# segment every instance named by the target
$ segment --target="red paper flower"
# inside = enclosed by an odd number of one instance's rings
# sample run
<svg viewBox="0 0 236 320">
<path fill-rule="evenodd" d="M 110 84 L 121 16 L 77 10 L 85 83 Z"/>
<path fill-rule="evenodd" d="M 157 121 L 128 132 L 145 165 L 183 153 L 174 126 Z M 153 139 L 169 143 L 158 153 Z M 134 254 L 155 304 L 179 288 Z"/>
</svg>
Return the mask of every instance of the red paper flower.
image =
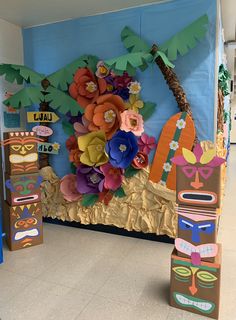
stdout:
<svg viewBox="0 0 236 320">
<path fill-rule="evenodd" d="M 69 161 L 71 162 L 77 167 L 81 164 L 80 159 L 80 157 L 82 153 L 78 148 L 76 149 L 72 149 L 69 154 Z"/>
<path fill-rule="evenodd" d="M 69 87 L 69 93 L 71 97 L 75 99 L 82 108 L 85 108 L 89 103 L 93 103 L 98 97 L 98 96 L 106 91 L 106 89 L 107 85 L 105 80 L 101 78 L 96 79 L 96 78 L 90 69 L 86 68 L 81 68 L 79 69 L 78 69 L 74 76 L 74 81 Z"/>
<path fill-rule="evenodd" d="M 147 154 L 146 154 L 142 152 L 138 152 L 132 162 L 132 166 L 137 169 L 142 169 L 146 167 L 147 167 L 148 163 L 148 158 Z"/>
<path fill-rule="evenodd" d="M 149 154 L 151 150 L 156 148 L 156 145 L 155 138 L 147 135 L 146 133 L 143 133 L 139 139 L 138 138 L 138 143 L 139 151 L 140 151 L 148 155 Z"/>
<path fill-rule="evenodd" d="M 110 191 L 105 189 L 103 192 L 99 193 L 99 201 L 105 203 L 103 204 L 108 205 L 111 200 L 113 197 L 113 195 L 109 192 Z"/>
<path fill-rule="evenodd" d="M 115 191 L 116 190 L 121 186 L 122 182 L 123 174 L 123 170 L 118 168 L 114 168 L 110 163 L 103 164 L 105 165 L 100 166 L 100 170 L 101 170 L 105 177 L 104 187 L 107 189 Z"/>
<path fill-rule="evenodd" d="M 66 147 L 69 152 L 74 149 L 77 149 L 78 147 L 78 145 L 77 138 L 73 135 L 69 137 L 66 141 Z"/>
</svg>

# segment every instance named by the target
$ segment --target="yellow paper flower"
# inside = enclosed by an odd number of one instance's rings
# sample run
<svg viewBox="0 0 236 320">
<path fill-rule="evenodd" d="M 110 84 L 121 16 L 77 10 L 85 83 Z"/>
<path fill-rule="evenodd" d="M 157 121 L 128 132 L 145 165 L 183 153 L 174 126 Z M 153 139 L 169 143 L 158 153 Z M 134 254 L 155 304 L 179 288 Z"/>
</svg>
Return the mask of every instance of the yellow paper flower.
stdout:
<svg viewBox="0 0 236 320">
<path fill-rule="evenodd" d="M 58 151 L 60 148 L 60 144 L 58 143 L 54 143 L 53 145 L 53 149 L 56 151 Z"/>
<path fill-rule="evenodd" d="M 138 113 L 139 111 L 139 109 L 143 108 L 144 104 L 142 100 L 139 100 L 139 96 L 134 94 L 131 94 L 129 98 L 129 102 L 126 102 L 125 104 L 125 108 L 131 110 L 132 110 Z"/>
<path fill-rule="evenodd" d="M 85 164 L 89 166 L 99 166 L 103 164 L 108 162 L 108 158 L 105 152 L 105 146 L 106 142 L 105 133 L 102 131 L 95 131 L 82 136 L 78 137 L 78 143 L 79 149 L 84 152 L 81 154 L 80 159 L 81 163 Z"/>
</svg>

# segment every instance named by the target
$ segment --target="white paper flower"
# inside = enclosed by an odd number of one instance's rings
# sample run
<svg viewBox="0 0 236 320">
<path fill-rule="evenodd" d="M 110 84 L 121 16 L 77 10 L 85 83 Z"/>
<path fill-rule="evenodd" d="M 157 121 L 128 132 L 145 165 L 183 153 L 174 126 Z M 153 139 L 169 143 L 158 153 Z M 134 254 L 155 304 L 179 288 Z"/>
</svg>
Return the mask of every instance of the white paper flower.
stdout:
<svg viewBox="0 0 236 320">
<path fill-rule="evenodd" d="M 178 142 L 173 140 L 174 141 L 171 141 L 169 145 L 171 150 L 172 150 L 176 151 L 179 147 L 179 146 Z"/>
<path fill-rule="evenodd" d="M 186 122 L 182 119 L 180 119 L 176 122 L 176 127 L 177 125 L 178 129 L 181 129 L 185 128 L 186 124 Z"/>
<path fill-rule="evenodd" d="M 140 92 L 141 88 L 141 86 L 139 82 L 137 81 L 133 81 L 135 82 L 130 82 L 129 86 L 128 84 L 129 92 L 129 93 L 134 94 L 138 94 Z"/>
<path fill-rule="evenodd" d="M 166 182 L 162 180 L 161 179 L 159 183 L 163 186 L 166 187 Z"/>
<path fill-rule="evenodd" d="M 172 166 L 169 162 L 165 162 L 167 163 L 164 163 L 163 168 L 165 172 L 170 172 L 172 167 Z"/>
</svg>

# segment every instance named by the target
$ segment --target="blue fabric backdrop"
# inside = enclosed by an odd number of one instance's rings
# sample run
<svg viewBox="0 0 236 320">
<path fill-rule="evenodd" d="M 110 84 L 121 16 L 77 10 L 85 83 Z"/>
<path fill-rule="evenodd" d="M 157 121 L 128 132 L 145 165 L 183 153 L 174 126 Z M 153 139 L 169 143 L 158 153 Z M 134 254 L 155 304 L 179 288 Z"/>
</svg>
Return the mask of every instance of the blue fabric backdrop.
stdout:
<svg viewBox="0 0 236 320">
<path fill-rule="evenodd" d="M 82 18 L 41 26 L 23 29 L 25 65 L 33 68 L 39 72 L 50 74 L 83 54 L 93 54 L 98 56 L 103 60 L 127 53 L 120 39 L 120 32 L 125 25 L 129 26 L 138 33 L 151 44 L 155 43 L 161 44 L 203 14 L 207 13 L 210 21 L 207 36 L 202 42 L 187 55 L 179 58 L 175 63 L 175 70 L 186 93 L 194 114 L 199 139 L 214 139 L 214 102 L 215 96 L 214 85 L 216 29 L 216 0 L 176 0 L 168 2 L 139 7 L 116 12 Z M 146 132 L 158 138 L 163 126 L 170 116 L 179 111 L 174 98 L 166 84 L 160 71 L 154 64 L 146 71 L 137 76 L 143 87 L 142 94 L 142 99 L 156 102 L 158 106 L 154 115 L 146 124 Z M 59 121 L 53 126 L 54 134 L 50 140 L 60 142 L 62 146 L 59 156 L 52 156 L 51 162 L 57 174 L 62 176 L 70 172 L 67 152 L 64 146 L 66 138 Z"/>
</svg>

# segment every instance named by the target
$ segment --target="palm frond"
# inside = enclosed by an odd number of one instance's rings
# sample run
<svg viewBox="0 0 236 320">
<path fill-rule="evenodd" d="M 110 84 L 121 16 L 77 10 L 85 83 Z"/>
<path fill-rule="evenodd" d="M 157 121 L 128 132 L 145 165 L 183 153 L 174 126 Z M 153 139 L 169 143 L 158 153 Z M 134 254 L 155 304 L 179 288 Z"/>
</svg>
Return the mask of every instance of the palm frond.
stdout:
<svg viewBox="0 0 236 320">
<path fill-rule="evenodd" d="M 133 30 L 126 26 L 122 31 L 121 34 L 121 40 L 123 41 L 124 45 L 128 51 L 132 53 L 139 52 L 148 52 L 151 50 L 150 46 L 137 35 Z"/>
<path fill-rule="evenodd" d="M 19 91 L 15 94 L 9 98 L 3 101 L 3 103 L 7 106 L 11 106 L 15 108 L 15 109 L 19 109 L 22 107 L 28 107 L 34 104 L 38 104 L 44 101 L 44 94 L 40 91 L 43 90 L 39 87 L 26 87 Z"/>
</svg>

